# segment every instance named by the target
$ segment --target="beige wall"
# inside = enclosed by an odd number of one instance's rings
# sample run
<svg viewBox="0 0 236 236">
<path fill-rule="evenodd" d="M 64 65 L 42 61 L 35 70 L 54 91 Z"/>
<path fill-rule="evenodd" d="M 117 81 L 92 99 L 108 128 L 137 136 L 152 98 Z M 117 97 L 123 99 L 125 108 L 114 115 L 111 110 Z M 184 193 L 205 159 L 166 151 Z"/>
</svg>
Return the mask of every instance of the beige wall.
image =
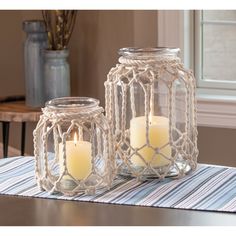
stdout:
<svg viewBox="0 0 236 236">
<path fill-rule="evenodd" d="M 213 163 L 221 165 L 229 165 L 236 166 L 236 129 L 211 128 L 203 127 L 198 127 L 199 136 L 198 137 L 198 145 L 200 153 L 199 158 L 199 162 L 204 163 Z"/>
<path fill-rule="evenodd" d="M 117 61 L 117 50 L 122 47 L 129 46 L 157 46 L 157 11 L 79 11 L 74 33 L 71 39 L 70 48 L 71 81 L 72 89 L 72 95 L 79 96 L 92 96 L 100 99 L 104 106 L 104 86 L 103 84 L 106 79 L 106 75 L 109 70 Z M 24 93 L 23 60 L 22 47 L 24 37 L 21 26 L 23 19 L 41 18 L 41 11 L 0 11 L 0 26 L 1 30 L 0 45 L 0 96 L 3 96 Z M 198 143 L 200 151 L 199 162 L 213 163 L 225 165 L 232 165 L 236 166 L 236 130 L 199 127 L 199 134 Z M 10 143 L 12 146 L 19 147 L 20 134 L 18 125 L 11 126 Z M 27 144 L 26 151 L 32 155 L 32 131 L 34 126 L 31 124 L 28 128 Z M 170 45 L 174 47 L 180 45 Z"/>
<path fill-rule="evenodd" d="M 122 47 L 131 46 L 144 46 L 146 45 L 155 46 L 157 41 L 157 11 L 80 11 L 78 15 L 77 22 L 74 33 L 72 37 L 70 46 L 71 52 L 71 57 L 72 87 L 72 95 L 89 96 L 95 97 L 101 100 L 102 105 L 104 105 L 104 82 L 106 79 L 106 75 L 112 66 L 115 66 L 118 57 L 117 50 Z"/>
</svg>

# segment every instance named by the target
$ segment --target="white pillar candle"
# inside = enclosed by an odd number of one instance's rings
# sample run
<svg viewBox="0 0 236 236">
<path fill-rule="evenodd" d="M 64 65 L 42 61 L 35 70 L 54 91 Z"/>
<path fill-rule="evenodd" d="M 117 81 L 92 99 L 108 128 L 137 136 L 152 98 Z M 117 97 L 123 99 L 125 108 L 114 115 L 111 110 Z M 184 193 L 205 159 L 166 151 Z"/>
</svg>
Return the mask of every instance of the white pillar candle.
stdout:
<svg viewBox="0 0 236 236">
<path fill-rule="evenodd" d="M 146 117 L 142 116 L 133 118 L 130 122 L 130 143 L 133 148 L 140 148 L 139 152 L 147 163 L 150 163 L 155 152 L 152 148 L 146 146 L 142 148 L 143 145 L 147 144 L 146 135 Z M 169 142 L 169 119 L 165 117 L 161 116 L 150 116 L 149 121 L 149 142 L 152 147 L 156 148 L 160 148 Z M 156 154 L 152 162 L 152 167 L 160 167 L 166 165 L 171 162 L 159 154 Z M 137 166 L 145 166 L 145 164 L 138 155 L 133 155 L 131 158 L 131 162 Z M 160 150 L 162 154 L 170 158 L 171 156 L 171 148 L 169 144 Z"/>
<path fill-rule="evenodd" d="M 92 165 L 91 161 L 92 161 L 91 147 L 91 143 L 86 141 L 77 141 L 77 136 L 75 132 L 74 141 L 66 141 L 66 160 L 68 171 L 75 179 L 80 180 L 85 179 L 90 174 L 92 169 Z M 62 151 L 63 145 L 61 142 L 59 145 L 59 154 L 60 170 L 63 171 L 63 164 Z"/>
</svg>

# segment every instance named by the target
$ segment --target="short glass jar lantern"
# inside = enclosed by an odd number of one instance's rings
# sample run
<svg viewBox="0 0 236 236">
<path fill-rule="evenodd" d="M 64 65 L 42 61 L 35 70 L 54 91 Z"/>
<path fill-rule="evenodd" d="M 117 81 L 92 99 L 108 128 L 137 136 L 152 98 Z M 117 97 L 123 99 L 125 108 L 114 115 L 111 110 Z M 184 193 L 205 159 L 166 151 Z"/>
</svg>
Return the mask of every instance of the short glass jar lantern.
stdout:
<svg viewBox="0 0 236 236">
<path fill-rule="evenodd" d="M 42 109 L 43 113 L 34 132 L 34 151 L 36 159 L 35 173 L 38 184 L 43 190 L 54 192 L 60 192 L 66 195 L 73 195 L 79 193 L 94 194 L 97 190 L 110 187 L 115 176 L 114 159 L 111 158 L 113 153 L 113 147 L 111 143 L 111 134 L 109 124 L 106 118 L 103 114 L 103 108 L 99 106 L 99 101 L 93 98 L 79 97 L 68 97 L 66 98 L 56 98 L 46 103 L 46 107 Z"/>
<path fill-rule="evenodd" d="M 124 48 L 119 50 L 120 57 L 119 62 L 108 74 L 105 84 L 106 96 L 106 114 L 111 123 L 114 139 L 115 157 L 119 175 L 131 176 L 143 180 L 150 178 L 180 177 L 192 170 L 196 170 L 198 152 L 197 143 L 196 105 L 195 98 L 195 80 L 192 72 L 185 69 L 178 56 L 179 49 L 175 48 Z"/>
</svg>

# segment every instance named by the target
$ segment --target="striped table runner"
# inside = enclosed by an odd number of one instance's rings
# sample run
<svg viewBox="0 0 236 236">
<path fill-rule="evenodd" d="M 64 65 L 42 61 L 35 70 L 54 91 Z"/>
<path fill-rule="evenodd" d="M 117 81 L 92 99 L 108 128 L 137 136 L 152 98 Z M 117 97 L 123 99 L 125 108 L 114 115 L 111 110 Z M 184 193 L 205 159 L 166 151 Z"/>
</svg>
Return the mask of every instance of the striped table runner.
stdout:
<svg viewBox="0 0 236 236">
<path fill-rule="evenodd" d="M 108 191 L 98 193 L 94 196 L 87 196 L 83 194 L 73 197 L 67 197 L 59 195 L 51 195 L 46 192 L 39 191 L 34 176 L 34 157 L 14 157 L 0 160 L 0 194 L 15 195 L 31 197 L 72 200 L 79 201 L 85 201 L 105 203 L 145 206 L 175 208 L 201 210 L 231 212 L 236 212 L 236 168 L 232 168 L 219 166 L 204 165 L 200 165 L 196 171 L 185 177 L 179 180 L 174 180 L 166 179 L 163 181 L 153 180 L 140 183 L 133 180 L 126 181 L 117 179 L 113 188 Z"/>
</svg>

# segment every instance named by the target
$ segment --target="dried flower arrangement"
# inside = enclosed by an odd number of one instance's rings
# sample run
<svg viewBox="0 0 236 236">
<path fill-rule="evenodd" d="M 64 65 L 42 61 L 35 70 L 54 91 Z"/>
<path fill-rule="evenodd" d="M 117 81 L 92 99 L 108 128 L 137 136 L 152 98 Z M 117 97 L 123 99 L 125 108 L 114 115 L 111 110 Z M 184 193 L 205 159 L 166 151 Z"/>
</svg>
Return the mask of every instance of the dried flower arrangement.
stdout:
<svg viewBox="0 0 236 236">
<path fill-rule="evenodd" d="M 48 40 L 49 48 L 47 49 L 54 50 L 62 50 L 67 48 L 69 41 L 75 25 L 77 11 L 75 10 L 43 10 L 42 13 L 46 28 L 48 36 Z"/>
</svg>

